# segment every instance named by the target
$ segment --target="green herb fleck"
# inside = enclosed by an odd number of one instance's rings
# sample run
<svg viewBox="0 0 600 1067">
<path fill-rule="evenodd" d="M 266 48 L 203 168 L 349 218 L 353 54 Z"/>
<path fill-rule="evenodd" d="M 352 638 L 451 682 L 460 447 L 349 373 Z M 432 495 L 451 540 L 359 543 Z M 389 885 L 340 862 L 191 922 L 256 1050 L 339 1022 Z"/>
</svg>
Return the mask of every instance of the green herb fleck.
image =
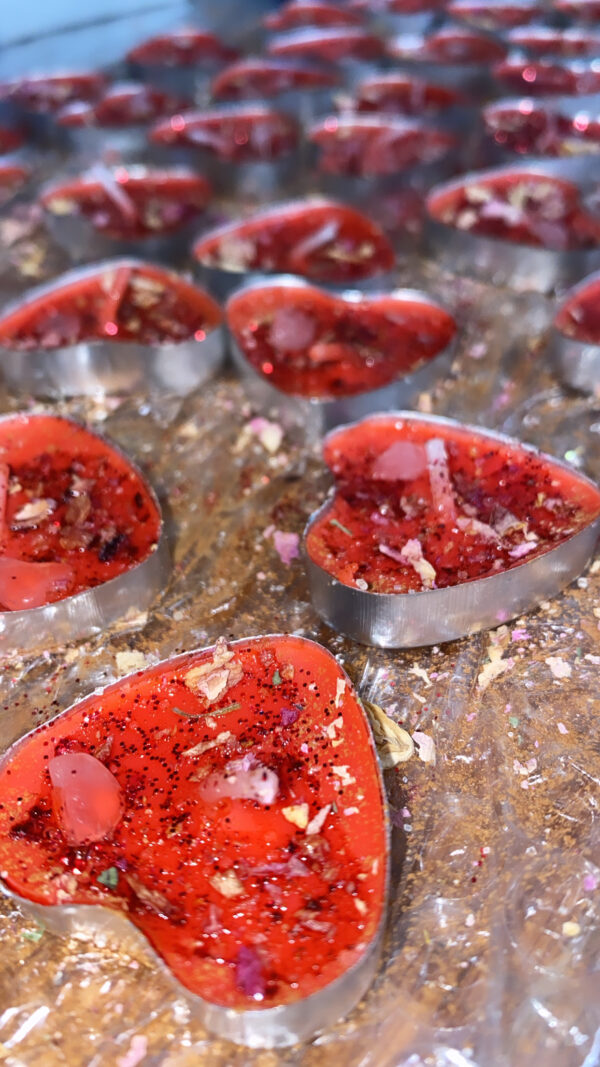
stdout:
<svg viewBox="0 0 600 1067">
<path fill-rule="evenodd" d="M 112 889 L 116 888 L 119 880 L 119 873 L 116 867 L 112 866 L 104 870 L 98 875 L 97 880 L 100 884 Z"/>
<path fill-rule="evenodd" d="M 511 715 L 509 718 L 509 722 L 512 727 L 516 728 L 519 724 L 520 719 L 516 716 Z"/>
<path fill-rule="evenodd" d="M 338 812 L 337 802 L 333 801 L 331 807 L 331 812 L 335 814 Z"/>
<path fill-rule="evenodd" d="M 193 719 L 199 718 L 202 713 L 193 712 L 189 712 L 179 708 L 173 705 L 172 711 L 179 716 L 188 718 Z"/>
<path fill-rule="evenodd" d="M 241 704 L 238 702 L 234 702 L 226 706 L 215 710 L 211 710 L 205 713 L 205 715 L 210 715 L 219 716 L 232 711 L 241 709 Z"/>
<path fill-rule="evenodd" d="M 36 943 L 40 941 L 44 933 L 45 928 L 42 924 L 38 924 L 33 930 L 24 930 L 20 936 L 24 939 Z"/>
<path fill-rule="evenodd" d="M 353 536 L 352 531 L 350 530 L 336 519 L 333 518 L 329 520 L 330 524 L 339 528 L 343 532 L 349 536 Z"/>
<path fill-rule="evenodd" d="M 282 682 L 282 678 L 280 673 L 278 669 L 274 673 L 272 677 L 272 685 L 279 686 Z"/>
</svg>

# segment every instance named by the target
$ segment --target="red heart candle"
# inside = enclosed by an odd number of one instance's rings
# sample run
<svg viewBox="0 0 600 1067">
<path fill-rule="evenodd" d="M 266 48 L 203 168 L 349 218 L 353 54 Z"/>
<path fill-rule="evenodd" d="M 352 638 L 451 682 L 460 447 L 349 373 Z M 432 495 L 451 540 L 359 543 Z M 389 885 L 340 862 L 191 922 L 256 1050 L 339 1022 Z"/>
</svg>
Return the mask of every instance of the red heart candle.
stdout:
<svg viewBox="0 0 600 1067">
<path fill-rule="evenodd" d="M 516 56 L 494 66 L 493 71 L 495 79 L 505 91 L 537 96 L 594 94 L 600 90 L 600 71 L 594 62 L 576 61 L 562 61 L 558 59 L 527 59 Z"/>
<path fill-rule="evenodd" d="M 378 115 L 360 116 L 328 116 L 308 129 L 307 138 L 318 149 L 317 170 L 324 174 L 348 177 L 369 178 L 410 176 L 411 172 L 424 168 L 431 174 L 431 165 L 438 164 L 457 147 L 457 138 L 443 130 L 398 118 Z"/>
<path fill-rule="evenodd" d="M 594 120 L 584 107 L 579 110 L 569 109 L 571 113 L 561 110 L 561 104 L 551 105 L 529 99 L 489 104 L 482 112 L 486 134 L 500 151 L 507 154 L 534 155 L 550 157 L 568 157 L 600 153 L 600 121 Z"/>
<path fill-rule="evenodd" d="M 482 97 L 488 95 L 492 86 L 490 66 L 494 61 L 502 59 L 506 52 L 506 46 L 496 37 L 458 27 L 449 27 L 421 36 L 408 36 L 401 34 L 387 43 L 387 52 L 401 69 L 466 93 L 479 103 Z"/>
<path fill-rule="evenodd" d="M 308 200 L 279 205 L 241 222 L 234 222 L 203 236 L 194 246 L 193 253 L 199 275 L 221 296 L 227 295 L 247 274 L 294 273 L 315 282 L 343 288 L 382 285 L 382 276 L 394 267 L 394 252 L 383 232 L 364 215 L 350 207 L 328 200 Z"/>
<path fill-rule="evenodd" d="M 0 157 L 17 152 L 22 147 L 24 140 L 23 134 L 20 130 L 6 126 L 0 126 Z"/>
<path fill-rule="evenodd" d="M 200 385 L 219 369 L 224 355 L 220 309 L 206 293 L 165 269 L 136 260 L 118 259 L 74 270 L 28 293 L 24 301 L 3 310 L 0 319 L 0 371 L 11 389 L 43 396 L 166 391 L 185 394 Z"/>
<path fill-rule="evenodd" d="M 97 102 L 74 102 L 57 113 L 57 124 L 69 132 L 69 146 L 97 158 L 115 158 L 142 152 L 147 149 L 147 128 L 152 122 L 181 110 L 190 102 L 186 99 L 140 83 L 121 83 L 110 86 Z"/>
<path fill-rule="evenodd" d="M 0 162 L 0 206 L 6 207 L 11 200 L 22 190 L 29 178 L 31 173 L 29 169 L 16 163 L 4 163 Z"/>
<path fill-rule="evenodd" d="M 141 474 L 114 446 L 72 421 L 55 416 L 18 414 L 0 419 L 0 603 L 1 613 L 0 644 L 3 654 L 17 648 L 26 651 L 86 636 L 103 628 L 131 609 L 146 610 L 161 586 L 165 570 L 165 546 L 161 539 L 161 518 L 157 501 Z"/>
<path fill-rule="evenodd" d="M 211 93 L 214 100 L 235 101 L 267 100 L 285 112 L 306 119 L 331 108 L 334 91 L 340 82 L 340 76 L 335 70 L 312 66 L 306 63 L 272 57 L 250 57 L 231 64 L 216 75 L 211 84 Z"/>
<path fill-rule="evenodd" d="M 450 0 L 446 11 L 451 18 L 463 20 L 483 30 L 501 32 L 530 23 L 539 16 L 543 16 L 545 10 L 544 5 L 537 0 L 491 0 Z"/>
<path fill-rule="evenodd" d="M 154 36 L 131 49 L 126 56 L 132 75 L 172 92 L 196 98 L 203 93 L 211 76 L 224 64 L 237 58 L 238 51 L 226 45 L 212 33 L 191 28 L 184 28 L 167 33 Z"/>
<path fill-rule="evenodd" d="M 368 721 L 349 680 L 332 655 L 319 645 L 295 636 L 256 637 L 180 656 L 123 679 L 80 702 L 12 746 L 0 764 L 0 851 L 4 888 L 61 931 L 79 922 L 92 934 L 98 925 L 125 943 L 134 926 L 143 933 L 190 1006 L 210 1028 L 226 1038 L 256 1046 L 284 1045 L 307 1039 L 350 1009 L 369 985 L 376 967 L 383 927 L 388 869 L 388 840 L 385 796 Z"/>
<path fill-rule="evenodd" d="M 267 50 L 270 55 L 335 63 L 346 61 L 373 61 L 381 58 L 385 52 L 382 40 L 376 35 L 358 27 L 316 29 L 304 28 L 276 36 L 268 42 Z"/>
<path fill-rule="evenodd" d="M 419 117 L 424 114 L 438 114 L 443 115 L 450 110 L 466 105 L 467 101 L 463 94 L 451 88 L 427 82 L 423 79 L 405 74 L 390 73 L 375 75 L 364 80 L 357 86 L 353 106 L 357 112 L 376 112 Z"/>
<path fill-rule="evenodd" d="M 572 387 L 589 394 L 600 395 L 600 274 L 594 274 L 584 280 L 566 295 L 554 318 L 551 336 L 551 347 L 562 379 Z"/>
<path fill-rule="evenodd" d="M 427 236 L 430 249 L 435 252 L 441 265 L 451 270 L 475 275 L 481 279 L 502 281 L 515 287 L 549 291 L 600 263 L 600 220 L 585 206 L 580 186 L 566 175 L 576 173 L 575 164 L 586 167 L 586 161 L 570 160 L 476 172 L 433 190 L 427 199 Z"/>
<path fill-rule="evenodd" d="M 600 34 L 594 34 L 587 30 L 575 28 L 561 29 L 555 29 L 545 26 L 532 26 L 511 31 L 507 38 L 511 46 L 523 51 L 532 56 L 550 56 L 566 58 L 582 57 L 600 54 Z"/>
<path fill-rule="evenodd" d="M 164 255 L 180 248 L 190 236 L 190 229 L 201 216 L 209 200 L 211 192 L 209 183 L 202 177 L 184 169 L 161 170 L 135 166 L 109 169 L 101 164 L 82 176 L 55 184 L 44 192 L 41 199 L 53 237 L 69 251 L 74 259 L 92 258 L 121 251 L 125 252 L 142 251 L 147 255 Z"/>
<path fill-rule="evenodd" d="M 567 15 L 572 18 L 586 22 L 597 22 L 600 18 L 600 3 L 596 0 L 553 0 L 553 5 L 557 11 Z"/>
<path fill-rule="evenodd" d="M 99 98 L 107 83 L 103 75 L 96 73 L 63 73 L 58 74 L 29 76 L 0 84 L 0 99 L 12 101 L 18 109 L 28 113 L 54 114 L 63 106 L 74 101 L 92 101 Z"/>
<path fill-rule="evenodd" d="M 390 647 L 437 643 L 497 624 L 534 607 L 579 574 L 592 553 L 600 530 L 600 489 L 571 468 L 507 437 L 443 419 L 400 412 L 373 417 L 334 432 L 326 438 L 323 455 L 336 480 L 336 494 L 312 519 L 305 535 L 313 600 L 318 611 L 332 626 L 359 640 Z"/>
<path fill-rule="evenodd" d="M 325 0 L 288 0 L 277 12 L 273 12 L 263 17 L 262 22 L 265 28 L 271 31 L 285 31 L 303 27 L 318 28 L 354 26 L 360 25 L 362 20 L 360 15 L 356 12 Z"/>
</svg>

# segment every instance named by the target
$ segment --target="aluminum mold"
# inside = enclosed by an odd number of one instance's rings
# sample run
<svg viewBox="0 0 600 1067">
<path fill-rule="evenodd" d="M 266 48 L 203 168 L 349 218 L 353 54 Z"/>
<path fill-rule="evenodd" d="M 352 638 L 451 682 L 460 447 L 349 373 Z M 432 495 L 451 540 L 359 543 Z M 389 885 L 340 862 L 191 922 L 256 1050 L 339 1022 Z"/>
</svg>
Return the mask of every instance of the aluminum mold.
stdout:
<svg viewBox="0 0 600 1067">
<path fill-rule="evenodd" d="M 306 548 L 306 538 L 311 528 L 330 509 L 330 498 L 311 517 L 304 531 L 304 555 L 313 606 L 320 617 L 333 629 L 362 644 L 388 648 L 409 648 L 439 644 L 495 627 L 537 607 L 540 601 L 551 598 L 581 573 L 592 556 L 600 533 L 600 517 L 553 549 L 500 573 L 449 587 L 405 594 L 387 594 L 365 591 L 342 584 L 312 559 Z M 504 444 L 517 445 L 525 451 L 551 460 L 554 465 L 573 471 L 568 465 L 504 434 L 439 416 L 423 415 L 407 411 L 390 411 L 384 416 L 423 422 L 434 426 L 461 427 Z M 583 481 L 595 484 L 577 472 Z"/>
<path fill-rule="evenodd" d="M 596 344 L 579 340 L 562 332 L 557 324 L 557 317 L 555 317 L 550 336 L 550 352 L 559 375 L 566 384 L 579 391 L 600 397 L 600 343 Z M 562 306 L 566 305 L 590 286 L 600 286 L 600 270 L 586 278 L 578 285 L 565 294 Z"/>
</svg>

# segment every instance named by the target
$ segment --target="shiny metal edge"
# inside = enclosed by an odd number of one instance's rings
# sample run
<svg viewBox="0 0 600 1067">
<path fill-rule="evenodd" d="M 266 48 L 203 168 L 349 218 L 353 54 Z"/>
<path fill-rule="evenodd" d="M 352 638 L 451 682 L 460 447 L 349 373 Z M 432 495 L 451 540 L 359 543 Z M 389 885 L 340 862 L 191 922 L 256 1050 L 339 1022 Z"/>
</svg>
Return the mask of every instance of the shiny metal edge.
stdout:
<svg viewBox="0 0 600 1067">
<path fill-rule="evenodd" d="M 545 160 L 536 158 L 530 160 L 523 158 L 502 166 L 470 172 L 432 189 L 426 201 L 425 242 L 427 250 L 441 267 L 455 274 L 462 274 L 499 285 L 506 285 L 516 289 L 547 293 L 566 285 L 600 267 L 600 244 L 597 248 L 559 251 L 531 246 L 462 230 L 440 221 L 431 214 L 428 206 L 434 197 L 471 183 L 514 172 L 563 178 L 578 184 L 583 191 L 592 178 L 587 157 Z"/>
<path fill-rule="evenodd" d="M 600 270 L 584 279 L 565 294 L 560 308 L 553 321 L 549 339 L 550 354 L 561 380 L 569 386 L 587 394 L 600 397 L 600 345 L 578 340 L 563 333 L 556 325 L 556 318 L 564 305 L 571 302 L 577 295 L 584 292 L 589 285 L 600 283 Z"/>
<path fill-rule="evenodd" d="M 133 460 L 116 444 L 75 419 L 60 416 L 63 421 L 71 423 L 104 442 L 106 446 L 121 456 L 142 480 L 158 511 L 160 522 L 159 537 L 155 547 L 145 559 L 121 574 L 95 587 L 44 606 L 12 612 L 0 612 L 0 657 L 54 647 L 104 632 L 108 627 L 131 611 L 136 614 L 146 611 L 165 586 L 171 568 L 170 555 L 161 506 L 149 481 Z M 0 417 L 0 423 L 14 418 L 23 413 L 16 412 Z M 31 419 L 37 416 L 26 413 Z"/>
<path fill-rule="evenodd" d="M 419 393 L 432 387 L 449 373 L 457 342 L 458 330 L 451 342 L 432 359 L 417 366 L 414 371 L 399 378 L 382 387 L 347 396 L 328 399 L 312 398 L 284 392 L 269 382 L 250 364 L 229 327 L 226 306 L 225 317 L 233 365 L 240 375 L 250 398 L 263 409 L 277 407 L 285 425 L 299 424 L 308 426 L 311 432 L 322 435 L 338 426 L 357 421 L 373 413 L 408 406 L 416 401 Z M 369 303 L 383 296 L 392 296 L 400 300 L 417 300 L 428 306 L 453 314 L 427 293 L 419 290 L 397 288 L 367 294 L 355 289 L 346 289 L 338 295 L 348 303 L 362 301 Z M 315 289 L 326 292 L 323 288 L 291 275 L 272 275 L 268 279 L 250 281 L 236 289 L 230 296 L 229 301 L 246 292 L 267 287 Z"/>
<path fill-rule="evenodd" d="M 127 162 L 147 160 L 150 148 L 147 138 L 148 124 L 133 124 L 125 126 L 101 126 L 97 125 L 79 126 L 60 125 L 60 129 L 64 130 L 68 150 L 85 160 L 95 161 L 109 155 L 111 159 L 119 158 Z"/>
<path fill-rule="evenodd" d="M 439 644 L 494 627 L 537 607 L 540 601 L 551 598 L 578 576 L 592 557 L 600 532 L 600 516 L 578 533 L 533 560 L 523 562 L 504 572 L 441 589 L 404 594 L 385 594 L 365 591 L 342 584 L 311 558 L 306 547 L 306 538 L 313 525 L 331 508 L 333 498 L 333 494 L 310 518 L 303 535 L 303 550 L 313 606 L 320 617 L 335 630 L 362 644 L 388 648 L 410 648 Z M 597 489 L 595 483 L 562 461 L 504 434 L 439 416 L 423 415 L 407 411 L 393 411 L 373 418 L 393 418 L 467 430 L 500 443 L 518 447 L 574 474 Z"/>
<path fill-rule="evenodd" d="M 260 1010 L 238 1011 L 212 1004 L 187 989 L 175 976 L 144 934 L 121 913 L 100 905 L 44 905 L 33 902 L 10 890 L 0 876 L 0 892 L 53 932 L 63 936 L 74 936 L 99 940 L 104 944 L 116 944 L 121 948 L 129 944 L 150 954 L 156 967 L 199 1020 L 213 1033 L 232 1042 L 254 1048 L 270 1048 L 285 1047 L 312 1039 L 315 1035 L 349 1013 L 366 993 L 373 982 L 379 963 L 387 925 L 391 872 L 391 830 L 388 804 L 383 775 L 368 718 L 352 681 L 330 651 L 316 641 L 294 635 L 268 634 L 258 638 L 245 638 L 229 642 L 230 649 L 268 638 L 275 639 L 282 636 L 316 647 L 335 662 L 337 672 L 342 675 L 355 695 L 365 720 L 372 758 L 377 771 L 385 838 L 385 881 L 380 922 L 362 957 L 343 974 L 319 991 L 291 1004 Z M 122 685 L 141 672 L 134 672 L 98 690 L 67 708 L 51 721 L 55 722 L 78 706 Z M 203 649 L 196 649 L 155 664 L 142 673 L 160 673 L 168 666 L 175 668 Z M 0 759 L 0 766 L 9 760 L 16 747 L 26 744 L 30 736 L 39 731 L 39 726 L 14 742 Z"/>
<path fill-rule="evenodd" d="M 160 345 L 150 345 L 104 340 L 84 342 L 54 349 L 20 351 L 0 346 L 0 376 L 13 392 L 25 392 L 37 397 L 61 398 L 78 395 L 118 395 L 138 392 L 144 394 L 167 393 L 183 397 L 217 374 L 225 360 L 225 329 L 222 321 L 201 342 L 194 339 Z M 24 298 L 0 309 L 0 321 L 19 307 L 81 279 L 124 266 L 142 269 L 152 263 L 128 257 L 105 260 L 71 270 L 47 283 L 28 291 Z"/>
</svg>

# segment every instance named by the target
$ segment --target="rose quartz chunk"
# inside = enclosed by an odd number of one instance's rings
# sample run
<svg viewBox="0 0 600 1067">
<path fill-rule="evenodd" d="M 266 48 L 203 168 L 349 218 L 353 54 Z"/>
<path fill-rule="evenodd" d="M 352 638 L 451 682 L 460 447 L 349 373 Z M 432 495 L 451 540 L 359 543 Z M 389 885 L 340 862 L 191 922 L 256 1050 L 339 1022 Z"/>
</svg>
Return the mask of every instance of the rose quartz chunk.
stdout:
<svg viewBox="0 0 600 1067">
<path fill-rule="evenodd" d="M 59 755 L 50 761 L 49 770 L 53 791 L 53 808 L 61 829 L 70 844 L 77 845 L 104 840 L 111 835 L 122 818 L 122 803 L 120 786 L 114 776 L 103 763 L 90 754 L 79 752 Z"/>
</svg>

